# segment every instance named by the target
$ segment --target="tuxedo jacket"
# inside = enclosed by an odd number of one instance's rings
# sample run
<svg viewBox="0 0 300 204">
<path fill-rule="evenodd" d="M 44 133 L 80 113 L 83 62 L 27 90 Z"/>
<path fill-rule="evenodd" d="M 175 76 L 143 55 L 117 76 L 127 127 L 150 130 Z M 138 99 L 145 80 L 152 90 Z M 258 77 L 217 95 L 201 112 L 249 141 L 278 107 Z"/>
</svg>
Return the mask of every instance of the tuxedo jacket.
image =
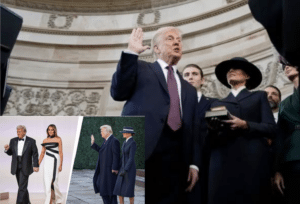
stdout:
<svg viewBox="0 0 300 204">
<path fill-rule="evenodd" d="M 117 101 L 126 101 L 122 113 L 123 116 L 145 116 L 145 156 L 146 160 L 151 156 L 160 138 L 164 127 L 167 123 L 167 119 L 170 107 L 170 98 L 166 80 L 162 70 L 158 62 L 150 63 L 138 60 L 138 56 L 126 53 L 122 53 L 121 58 L 117 66 L 117 69 L 112 78 L 111 93 L 112 98 Z M 196 122 L 195 117 L 197 102 L 197 96 L 196 89 L 187 82 L 179 75 L 181 86 L 182 118 L 183 145 L 184 159 L 188 165 L 191 164 L 200 165 L 197 157 L 195 157 L 195 148 L 193 148 L 195 125 Z"/>
<path fill-rule="evenodd" d="M 38 161 L 38 157 L 39 157 L 37 148 L 35 140 L 27 136 L 26 137 L 26 138 L 23 149 L 22 156 L 22 172 L 27 176 L 33 173 L 33 167 L 39 167 Z M 10 146 L 9 150 L 5 153 L 12 156 L 11 169 L 11 175 L 15 175 L 17 171 L 17 167 L 18 161 L 17 159 L 18 155 L 18 137 L 16 137 L 10 140 L 10 142 L 9 146 Z"/>
<path fill-rule="evenodd" d="M 95 193 L 100 193 L 101 196 L 112 196 L 116 181 L 117 177 L 117 175 L 112 173 L 112 170 L 117 170 L 119 169 L 120 157 L 120 144 L 117 138 L 115 138 L 112 134 L 100 147 L 95 143 L 90 147 L 95 150 L 99 153 L 99 154 L 96 166 L 95 173 L 93 178 L 93 182 Z"/>
</svg>

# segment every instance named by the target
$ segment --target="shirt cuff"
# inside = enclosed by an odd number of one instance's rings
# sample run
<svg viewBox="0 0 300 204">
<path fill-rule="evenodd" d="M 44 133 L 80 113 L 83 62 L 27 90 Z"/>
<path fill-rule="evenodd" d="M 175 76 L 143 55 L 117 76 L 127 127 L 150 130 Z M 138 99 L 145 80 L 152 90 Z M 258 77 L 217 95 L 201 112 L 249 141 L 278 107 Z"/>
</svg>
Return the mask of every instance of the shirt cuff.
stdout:
<svg viewBox="0 0 300 204">
<path fill-rule="evenodd" d="M 189 167 L 194 169 L 198 171 L 199 173 L 199 168 L 195 165 L 190 165 Z"/>
<path fill-rule="evenodd" d="M 123 51 L 125 52 L 124 53 L 136 55 L 138 56 L 139 54 L 135 52 L 128 49 L 127 49 Z"/>
<path fill-rule="evenodd" d="M 4 150 L 5 154 L 8 150 Z"/>
</svg>

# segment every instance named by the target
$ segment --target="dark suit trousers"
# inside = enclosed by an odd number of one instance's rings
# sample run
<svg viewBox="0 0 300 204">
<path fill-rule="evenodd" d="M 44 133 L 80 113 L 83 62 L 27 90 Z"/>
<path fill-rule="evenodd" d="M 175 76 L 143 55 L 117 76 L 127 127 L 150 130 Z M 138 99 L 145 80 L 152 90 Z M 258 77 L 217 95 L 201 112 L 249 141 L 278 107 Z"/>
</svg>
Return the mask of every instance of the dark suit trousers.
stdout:
<svg viewBox="0 0 300 204">
<path fill-rule="evenodd" d="M 111 195 L 113 196 L 102 196 L 102 197 L 104 204 L 118 204 L 117 200 L 117 196 L 115 195 Z"/>
<path fill-rule="evenodd" d="M 22 170 L 21 162 L 19 160 L 18 165 L 16 175 L 17 180 L 19 188 L 18 187 L 17 204 L 26 204 L 30 203 L 28 189 L 27 191 L 28 184 L 28 180 L 29 176 L 25 175 L 24 174 Z"/>
<path fill-rule="evenodd" d="M 187 175 L 187 168 L 188 168 L 183 160 L 182 135 L 182 130 L 175 131 L 171 130 L 168 125 L 165 125 L 164 129 L 156 147 L 153 153 L 148 160 L 146 160 L 146 175 L 145 186 L 145 199 L 147 204 L 149 203 L 164 204 L 186 203 L 185 192 L 186 183 Z"/>
<path fill-rule="evenodd" d="M 299 204 L 300 202 L 300 161 L 298 160 L 296 161 L 292 161 L 286 162 L 284 163 L 283 172 L 284 183 L 285 187 L 284 192 L 284 204 Z"/>
</svg>

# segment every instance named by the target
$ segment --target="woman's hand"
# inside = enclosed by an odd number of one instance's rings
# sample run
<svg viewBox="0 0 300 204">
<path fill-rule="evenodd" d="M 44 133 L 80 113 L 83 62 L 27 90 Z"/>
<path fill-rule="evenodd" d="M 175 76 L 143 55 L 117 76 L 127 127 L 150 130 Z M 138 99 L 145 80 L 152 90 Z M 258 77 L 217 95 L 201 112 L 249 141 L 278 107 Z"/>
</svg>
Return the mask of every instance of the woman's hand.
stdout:
<svg viewBox="0 0 300 204">
<path fill-rule="evenodd" d="M 62 170 L 62 166 L 59 166 L 58 171 L 61 172 Z"/>
<path fill-rule="evenodd" d="M 248 127 L 248 125 L 246 121 L 239 118 L 233 115 L 231 115 L 231 120 L 225 120 L 221 121 L 229 124 L 230 124 L 230 128 L 233 130 L 238 129 L 247 129 Z"/>
</svg>

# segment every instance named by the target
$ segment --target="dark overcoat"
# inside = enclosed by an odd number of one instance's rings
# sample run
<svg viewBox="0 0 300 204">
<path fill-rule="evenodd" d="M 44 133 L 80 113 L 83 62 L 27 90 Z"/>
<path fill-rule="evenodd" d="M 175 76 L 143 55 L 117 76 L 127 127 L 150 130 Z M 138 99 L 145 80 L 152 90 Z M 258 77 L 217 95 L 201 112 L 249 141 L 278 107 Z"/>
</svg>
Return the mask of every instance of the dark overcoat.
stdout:
<svg viewBox="0 0 300 204">
<path fill-rule="evenodd" d="M 112 196 L 116 181 L 117 177 L 117 175 L 113 173 L 112 174 L 112 170 L 118 170 L 119 168 L 120 156 L 120 144 L 117 138 L 115 138 L 112 134 L 100 147 L 95 143 L 90 147 L 95 150 L 99 153 L 99 154 L 94 175 L 93 180 L 94 189 L 95 193 L 100 193 L 100 196 Z"/>
<path fill-rule="evenodd" d="M 145 116 L 145 160 L 149 159 L 155 148 L 162 134 L 163 129 L 166 123 L 170 107 L 170 99 L 166 81 L 162 70 L 158 62 L 150 63 L 138 60 L 138 56 L 136 55 L 128 54 L 123 52 L 120 60 L 118 64 L 117 69 L 112 78 L 111 93 L 112 98 L 117 101 L 126 101 L 122 113 L 123 116 Z M 187 166 L 191 164 L 200 165 L 199 151 L 192 147 L 196 144 L 194 134 L 196 121 L 195 117 L 197 102 L 197 96 L 196 89 L 187 82 L 179 75 L 181 83 L 182 118 L 183 156 Z"/>
<path fill-rule="evenodd" d="M 246 121 L 249 128 L 245 130 L 238 129 L 232 130 L 229 128 L 222 130 L 219 135 L 211 141 L 213 144 L 211 150 L 211 155 L 209 173 L 208 204 L 250 204 L 269 203 L 271 165 L 269 148 L 266 137 L 272 138 L 275 134 L 276 127 L 273 115 L 265 92 L 261 91 L 250 92 L 244 88 L 235 98 L 231 92 L 226 98 L 212 103 L 212 107 L 221 106 L 226 106 L 230 113 L 235 116 Z M 213 137 L 210 133 L 207 137 Z"/>
<path fill-rule="evenodd" d="M 134 160 L 136 149 L 136 142 L 132 139 L 134 138 L 130 138 L 127 142 L 125 140 L 122 147 L 122 152 L 121 167 L 119 171 L 119 175 L 118 175 L 114 191 L 114 194 L 117 195 L 125 197 L 134 197 L 134 191 L 136 176 L 136 171 L 135 158 Z M 124 176 L 120 176 L 120 172 L 121 174 L 122 172 L 126 172 Z"/>
<path fill-rule="evenodd" d="M 23 174 L 28 176 L 33 173 L 33 167 L 39 167 L 38 160 L 38 152 L 35 140 L 27 136 L 26 137 L 26 138 L 23 149 L 22 156 L 22 170 Z M 17 171 L 18 159 L 17 161 L 18 153 L 18 137 L 16 137 L 10 140 L 10 142 L 9 146 L 10 146 L 9 150 L 6 152 L 8 155 L 12 155 L 11 170 L 11 175 L 15 175 Z"/>
<path fill-rule="evenodd" d="M 202 158 L 201 161 L 202 162 L 199 176 L 199 179 L 191 193 L 188 194 L 188 202 L 192 204 L 206 204 L 207 202 L 208 177 L 208 173 L 210 154 L 210 147 L 208 142 L 204 137 L 203 139 L 203 135 L 207 135 L 207 124 L 205 118 L 205 112 L 209 110 L 211 106 L 212 103 L 218 99 L 207 97 L 203 94 L 197 106 L 197 112 L 196 116 L 199 121 L 197 128 L 199 129 L 199 133 L 198 133 L 196 138 L 198 143 L 200 145 L 204 144 L 202 152 L 199 152 Z"/>
</svg>

